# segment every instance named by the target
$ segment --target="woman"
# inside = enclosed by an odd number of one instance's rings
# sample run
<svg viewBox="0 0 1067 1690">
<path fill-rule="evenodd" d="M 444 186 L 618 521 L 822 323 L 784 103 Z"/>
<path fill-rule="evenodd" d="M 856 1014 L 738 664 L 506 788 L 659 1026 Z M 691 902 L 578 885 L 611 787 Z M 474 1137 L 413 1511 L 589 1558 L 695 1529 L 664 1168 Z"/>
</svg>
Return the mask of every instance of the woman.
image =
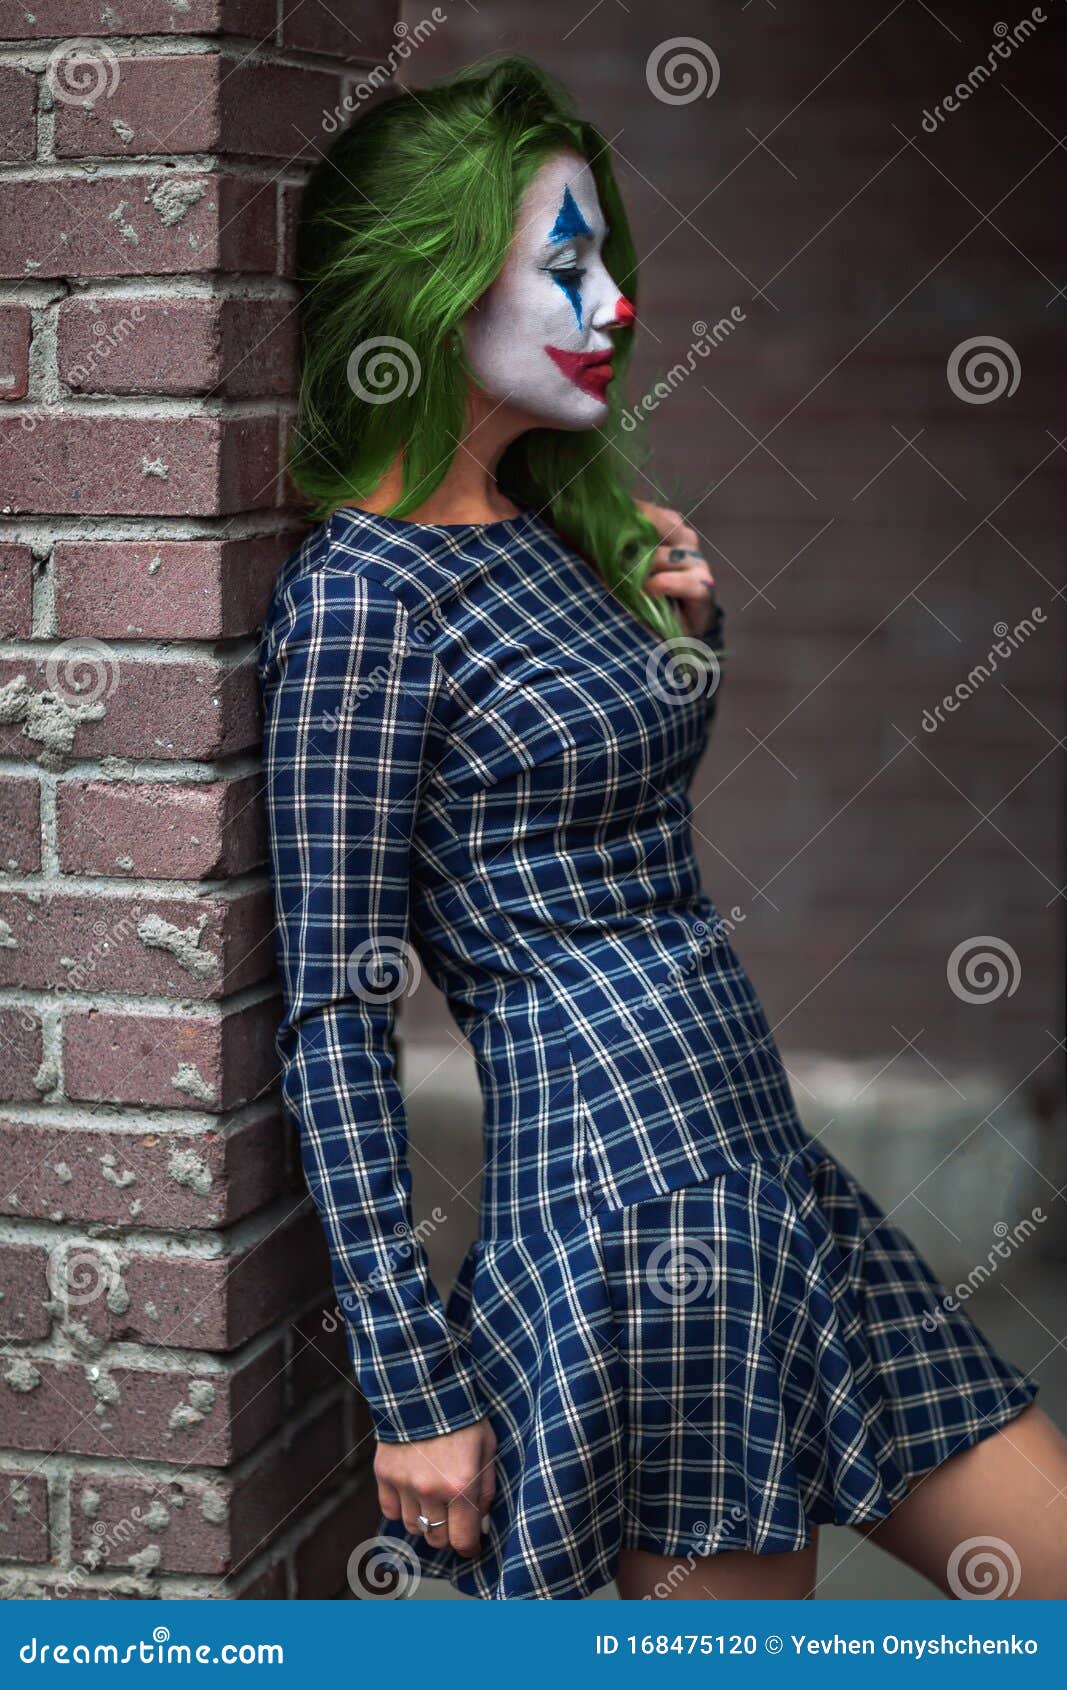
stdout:
<svg viewBox="0 0 1067 1690">
<path fill-rule="evenodd" d="M 633 499 L 619 448 L 620 389 L 633 338 L 636 259 L 604 142 L 535 65 L 508 58 L 372 108 L 341 135 L 309 183 L 302 230 L 305 368 L 292 472 L 321 522 L 281 571 L 262 638 L 268 800 L 285 1014 L 279 1035 L 284 1095 L 300 1129 L 304 1169 L 328 1236 L 354 1367 L 374 1417 L 383 1533 L 464 1592 L 486 1598 L 582 1598 L 615 1576 L 622 1596 L 799 1596 L 812 1589 L 817 1524 L 851 1522 L 951 1589 L 950 1556 L 978 1533 L 1003 1539 L 1022 1567 L 1016 1595 L 1066 1595 L 1062 1535 L 1065 1445 L 1032 1400 L 1037 1388 L 994 1354 L 963 1316 L 946 1313 L 931 1272 L 846 1172 L 801 1129 L 771 1031 L 697 875 L 687 792 L 715 710 L 720 618 L 697 535 L 677 516 Z M 392 1051 L 395 1001 L 425 966 L 476 1054 L 486 1113 L 480 1232 L 444 1309 L 411 1226 L 405 1121 Z"/>
</svg>

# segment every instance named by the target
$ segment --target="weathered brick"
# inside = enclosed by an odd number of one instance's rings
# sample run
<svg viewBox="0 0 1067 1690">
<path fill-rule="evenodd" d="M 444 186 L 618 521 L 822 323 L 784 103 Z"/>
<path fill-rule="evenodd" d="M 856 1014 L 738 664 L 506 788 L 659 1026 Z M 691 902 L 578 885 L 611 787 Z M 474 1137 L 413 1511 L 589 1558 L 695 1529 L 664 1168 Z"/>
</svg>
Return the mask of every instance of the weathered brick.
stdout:
<svg viewBox="0 0 1067 1690">
<path fill-rule="evenodd" d="M 285 1181 L 286 1125 L 273 1104 L 230 1131 L 114 1131 L 97 1119 L 91 1126 L 0 1120 L 1 1167 L 0 1213 L 55 1219 L 57 1214 L 87 1222 L 130 1223 L 159 1228 L 211 1229 L 231 1223 L 279 1195 Z"/>
<path fill-rule="evenodd" d="M 340 96 L 340 75 L 326 71 L 198 53 L 180 56 L 121 58 L 116 89 L 109 99 L 56 105 L 56 154 L 60 157 L 219 153 L 291 160 L 309 155 L 322 145 L 322 110 L 332 110 Z"/>
<path fill-rule="evenodd" d="M 3 1296 L 0 1300 L 0 1338 L 23 1342 L 28 1340 L 47 1337 L 51 1329 L 52 1317 L 46 1305 L 52 1294 L 48 1276 L 49 1253 L 41 1246 L 0 1243 L 0 1285 L 3 1289 Z"/>
<path fill-rule="evenodd" d="M 63 755 L 214 759 L 258 743 L 260 732 L 260 702 L 253 664 L 225 665 L 211 659 L 118 658 L 104 646 L 87 648 L 76 640 L 58 648 L 54 661 L 46 656 L 0 660 L 0 697 L 5 702 L 0 730 L 0 755 L 22 756 Z M 87 686 L 78 691 L 79 677 L 90 676 Z"/>
<path fill-rule="evenodd" d="M 40 1094 L 33 1082 L 41 1067 L 43 1052 L 41 1023 L 38 1015 L 28 1007 L 0 1006 L 0 1098 L 4 1101 L 40 1101 Z"/>
<path fill-rule="evenodd" d="M 348 1483 L 313 1531 L 294 1551 L 295 1598 L 299 1600 L 333 1599 L 346 1593 L 349 1561 L 354 1547 L 375 1537 L 381 1517 L 376 1486 L 367 1480 L 356 1480 Z"/>
<path fill-rule="evenodd" d="M 292 1346 L 289 1372 L 292 1401 L 297 1404 L 312 1400 L 314 1396 L 336 1383 L 339 1376 L 352 1376 L 343 1324 L 336 1311 L 331 1288 L 330 1300 L 326 1306 L 302 1312 L 290 1324 Z M 357 1419 L 361 1422 L 369 1412 L 363 1398 L 356 1396 Z"/>
<path fill-rule="evenodd" d="M 273 505 L 277 473 L 277 423 L 270 417 L 213 416 L 121 418 L 42 410 L 13 417 L 0 415 L 0 498 L 10 511 L 49 511 L 56 514 L 217 515 Z"/>
<path fill-rule="evenodd" d="M 94 1292 L 77 1307 L 78 1319 L 98 1336 L 155 1346 L 177 1346 L 212 1352 L 233 1350 L 323 1289 L 330 1283 L 329 1259 L 321 1226 L 315 1214 L 303 1213 L 287 1225 L 275 1225 L 258 1243 L 224 1256 L 209 1259 L 166 1253 L 129 1250 L 122 1253 L 121 1267 L 103 1265 L 100 1272 L 84 1269 L 85 1285 Z M 126 1306 L 121 1313 L 111 1309 L 104 1294 L 120 1273 Z M 92 1254 L 93 1245 L 79 1250 L 81 1260 Z"/>
<path fill-rule="evenodd" d="M 12 1448 L 111 1457 L 119 1450 L 124 1457 L 172 1460 L 183 1465 L 229 1465 L 278 1425 L 283 1405 L 283 1354 L 280 1344 L 269 1344 L 254 1355 L 191 1372 L 173 1366 L 154 1368 L 109 1364 L 106 1354 L 96 1361 L 60 1362 L 25 1352 L 0 1358 L 0 1443 Z"/>
<path fill-rule="evenodd" d="M 0 1557 L 6 1560 L 43 1563 L 49 1559 L 49 1505 L 47 1481 L 43 1474 L 27 1472 L 8 1466 L 0 1469 Z"/>
<path fill-rule="evenodd" d="M 228 1593 L 235 1600 L 279 1601 L 287 1599 L 287 1580 L 285 1562 L 279 1560 L 243 1581 L 236 1577 Z"/>
<path fill-rule="evenodd" d="M 251 272 L 272 271 L 275 264 L 275 194 L 270 182 L 226 176 L 219 172 L 160 171 L 154 174 L 93 178 L 75 174 L 60 181 L 0 181 L 0 276 L 19 279 L 63 276 L 116 277 L 204 272 L 218 269 Z"/>
<path fill-rule="evenodd" d="M 39 870 L 41 861 L 40 787 L 36 779 L 5 775 L 0 782 L 0 848 L 5 854 L 0 862 L 0 867 L 12 872 L 30 873 Z"/>
<path fill-rule="evenodd" d="M 36 93 L 36 79 L 30 72 L 9 64 L 0 65 L 0 160 L 19 160 L 32 158 L 36 150 L 35 117 Z"/>
<path fill-rule="evenodd" d="M 221 1017 L 137 1015 L 95 1009 L 68 1015 L 64 1023 L 64 1077 L 68 1097 L 89 1101 L 206 1109 L 215 1112 L 235 1108 L 268 1089 L 278 1078 L 274 1038 L 280 1008 L 273 999 Z"/>
<path fill-rule="evenodd" d="M 29 354 L 32 335 L 32 318 L 29 310 L 23 306 L 6 304 L 0 307 L 0 400 L 16 400 L 25 397 L 28 390 Z"/>
<path fill-rule="evenodd" d="M 339 8 L 330 0 L 283 0 L 281 12 L 282 41 L 287 47 L 326 54 L 348 62 L 375 65 L 397 44 L 398 34 L 395 30 L 397 8 L 386 0 L 373 0 L 359 7 L 358 16 L 353 17 L 349 8 Z"/>
<path fill-rule="evenodd" d="M 125 875 L 153 879 L 214 879 L 239 874 L 266 860 L 267 846 L 261 777 L 249 776 L 244 779 L 206 783 L 62 780 L 56 792 L 60 864 L 67 873 Z"/>
<path fill-rule="evenodd" d="M 195 395 L 242 397 L 293 392 L 296 379 L 297 313 L 291 301 L 264 299 L 137 299 L 121 296 L 70 300 L 63 303 L 58 316 L 58 356 L 60 376 L 73 390 L 85 393 Z"/>
<path fill-rule="evenodd" d="M 100 4 L 100 0 L 33 0 L 32 10 L 27 4 L 18 13 L 17 37 L 28 39 L 86 37 L 92 40 L 116 36 L 144 34 L 153 36 L 163 32 L 159 0 L 123 0 L 121 7 Z M 269 41 L 274 28 L 276 0 L 184 0 L 184 4 L 166 11 L 165 33 L 172 35 L 231 34 Z"/>
<path fill-rule="evenodd" d="M 294 304 L 287 301 L 227 297 L 222 301 L 219 393 L 234 398 L 273 395 L 290 395 L 296 391 L 299 326 L 298 312 Z"/>
<path fill-rule="evenodd" d="M 279 188 L 279 221 L 278 248 L 276 258 L 276 271 L 279 276 L 290 277 L 295 273 L 297 265 L 299 231 L 303 194 L 303 190 L 294 184 L 280 183 Z"/>
<path fill-rule="evenodd" d="M 0 948 L 0 984 L 78 992 L 116 990 L 197 999 L 215 999 L 268 976 L 273 969 L 271 897 L 267 889 L 250 891 L 233 898 L 183 900 L 165 897 L 88 895 L 62 892 L 24 892 L 0 888 L 0 919 L 8 922 L 8 942 Z"/>
<path fill-rule="evenodd" d="M 298 532 L 292 529 L 251 539 L 141 542 L 62 542 L 56 545 L 53 562 L 58 630 L 61 637 L 221 639 L 251 633 L 260 626 L 279 567 L 297 542 Z"/>
<path fill-rule="evenodd" d="M 21 638 L 30 634 L 32 621 L 33 561 L 29 546 L 7 543 L 0 545 L 0 638 Z"/>
<path fill-rule="evenodd" d="M 292 1517 L 311 1505 L 327 1486 L 343 1455 L 341 1406 L 335 1402 L 284 1437 L 269 1441 L 239 1479 L 223 1474 L 211 1481 L 178 1473 L 171 1478 L 129 1478 L 108 1470 L 80 1472 L 70 1478 L 71 1547 L 78 1560 L 90 1556 L 100 1569 L 122 1567 L 148 1547 L 159 1550 L 158 1571 L 224 1573 L 267 1545 Z"/>
<path fill-rule="evenodd" d="M 221 140 L 219 110 L 220 59 L 216 53 L 194 52 L 182 55 L 120 57 L 117 61 L 113 92 L 93 101 L 57 101 L 55 113 L 55 151 L 58 158 L 105 156 L 139 156 L 156 154 L 205 153 L 219 150 Z"/>
</svg>

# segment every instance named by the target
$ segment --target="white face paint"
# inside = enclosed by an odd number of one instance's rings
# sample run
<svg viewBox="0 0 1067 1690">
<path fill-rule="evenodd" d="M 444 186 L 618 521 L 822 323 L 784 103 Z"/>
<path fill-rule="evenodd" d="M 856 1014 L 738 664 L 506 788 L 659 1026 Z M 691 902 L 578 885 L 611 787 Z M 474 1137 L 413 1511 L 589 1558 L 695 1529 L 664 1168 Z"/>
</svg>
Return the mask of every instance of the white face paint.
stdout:
<svg viewBox="0 0 1067 1690">
<path fill-rule="evenodd" d="M 594 426 L 605 419 L 612 344 L 608 331 L 633 322 L 633 311 L 606 269 L 600 254 L 607 231 L 590 166 L 578 155 L 563 151 L 541 166 L 521 199 L 513 239 L 501 272 L 463 320 L 467 356 L 477 382 L 492 399 L 514 405 L 535 418 L 540 425 L 577 430 Z"/>
</svg>

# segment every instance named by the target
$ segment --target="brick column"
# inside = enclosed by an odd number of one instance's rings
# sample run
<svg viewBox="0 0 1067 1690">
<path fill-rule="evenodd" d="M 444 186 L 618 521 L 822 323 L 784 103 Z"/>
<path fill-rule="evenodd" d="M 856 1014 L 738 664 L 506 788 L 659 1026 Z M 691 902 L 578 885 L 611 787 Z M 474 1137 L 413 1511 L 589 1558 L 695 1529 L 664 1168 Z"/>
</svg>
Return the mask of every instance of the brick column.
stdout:
<svg viewBox="0 0 1067 1690">
<path fill-rule="evenodd" d="M 293 219 L 306 165 L 331 131 L 322 122 L 366 65 L 386 65 L 397 7 L 388 0 L 190 0 L 182 7 L 38 0 L 0 11 L 27 39 L 0 41 L 0 1098 L 0 1595 L 321 1598 L 347 1594 L 347 1555 L 375 1526 L 366 1419 L 333 1321 L 327 1255 L 277 1099 L 273 1033 L 278 1012 L 259 776 L 255 636 L 274 574 L 300 527 L 278 475 L 295 382 Z"/>
</svg>

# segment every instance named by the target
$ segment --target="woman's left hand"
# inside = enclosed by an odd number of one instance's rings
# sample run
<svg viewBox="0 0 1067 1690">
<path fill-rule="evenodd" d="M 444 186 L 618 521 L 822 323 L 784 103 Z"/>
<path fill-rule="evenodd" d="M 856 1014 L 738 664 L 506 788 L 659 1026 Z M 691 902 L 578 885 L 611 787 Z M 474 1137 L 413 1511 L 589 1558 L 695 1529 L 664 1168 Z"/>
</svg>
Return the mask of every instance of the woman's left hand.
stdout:
<svg viewBox="0 0 1067 1690">
<path fill-rule="evenodd" d="M 714 613 L 714 579 L 696 533 L 680 513 L 640 499 L 634 499 L 638 508 L 656 527 L 663 541 L 654 554 L 652 565 L 643 585 L 644 591 L 654 595 L 665 595 L 678 601 L 679 614 L 686 631 L 698 639 L 709 630 Z"/>
</svg>

